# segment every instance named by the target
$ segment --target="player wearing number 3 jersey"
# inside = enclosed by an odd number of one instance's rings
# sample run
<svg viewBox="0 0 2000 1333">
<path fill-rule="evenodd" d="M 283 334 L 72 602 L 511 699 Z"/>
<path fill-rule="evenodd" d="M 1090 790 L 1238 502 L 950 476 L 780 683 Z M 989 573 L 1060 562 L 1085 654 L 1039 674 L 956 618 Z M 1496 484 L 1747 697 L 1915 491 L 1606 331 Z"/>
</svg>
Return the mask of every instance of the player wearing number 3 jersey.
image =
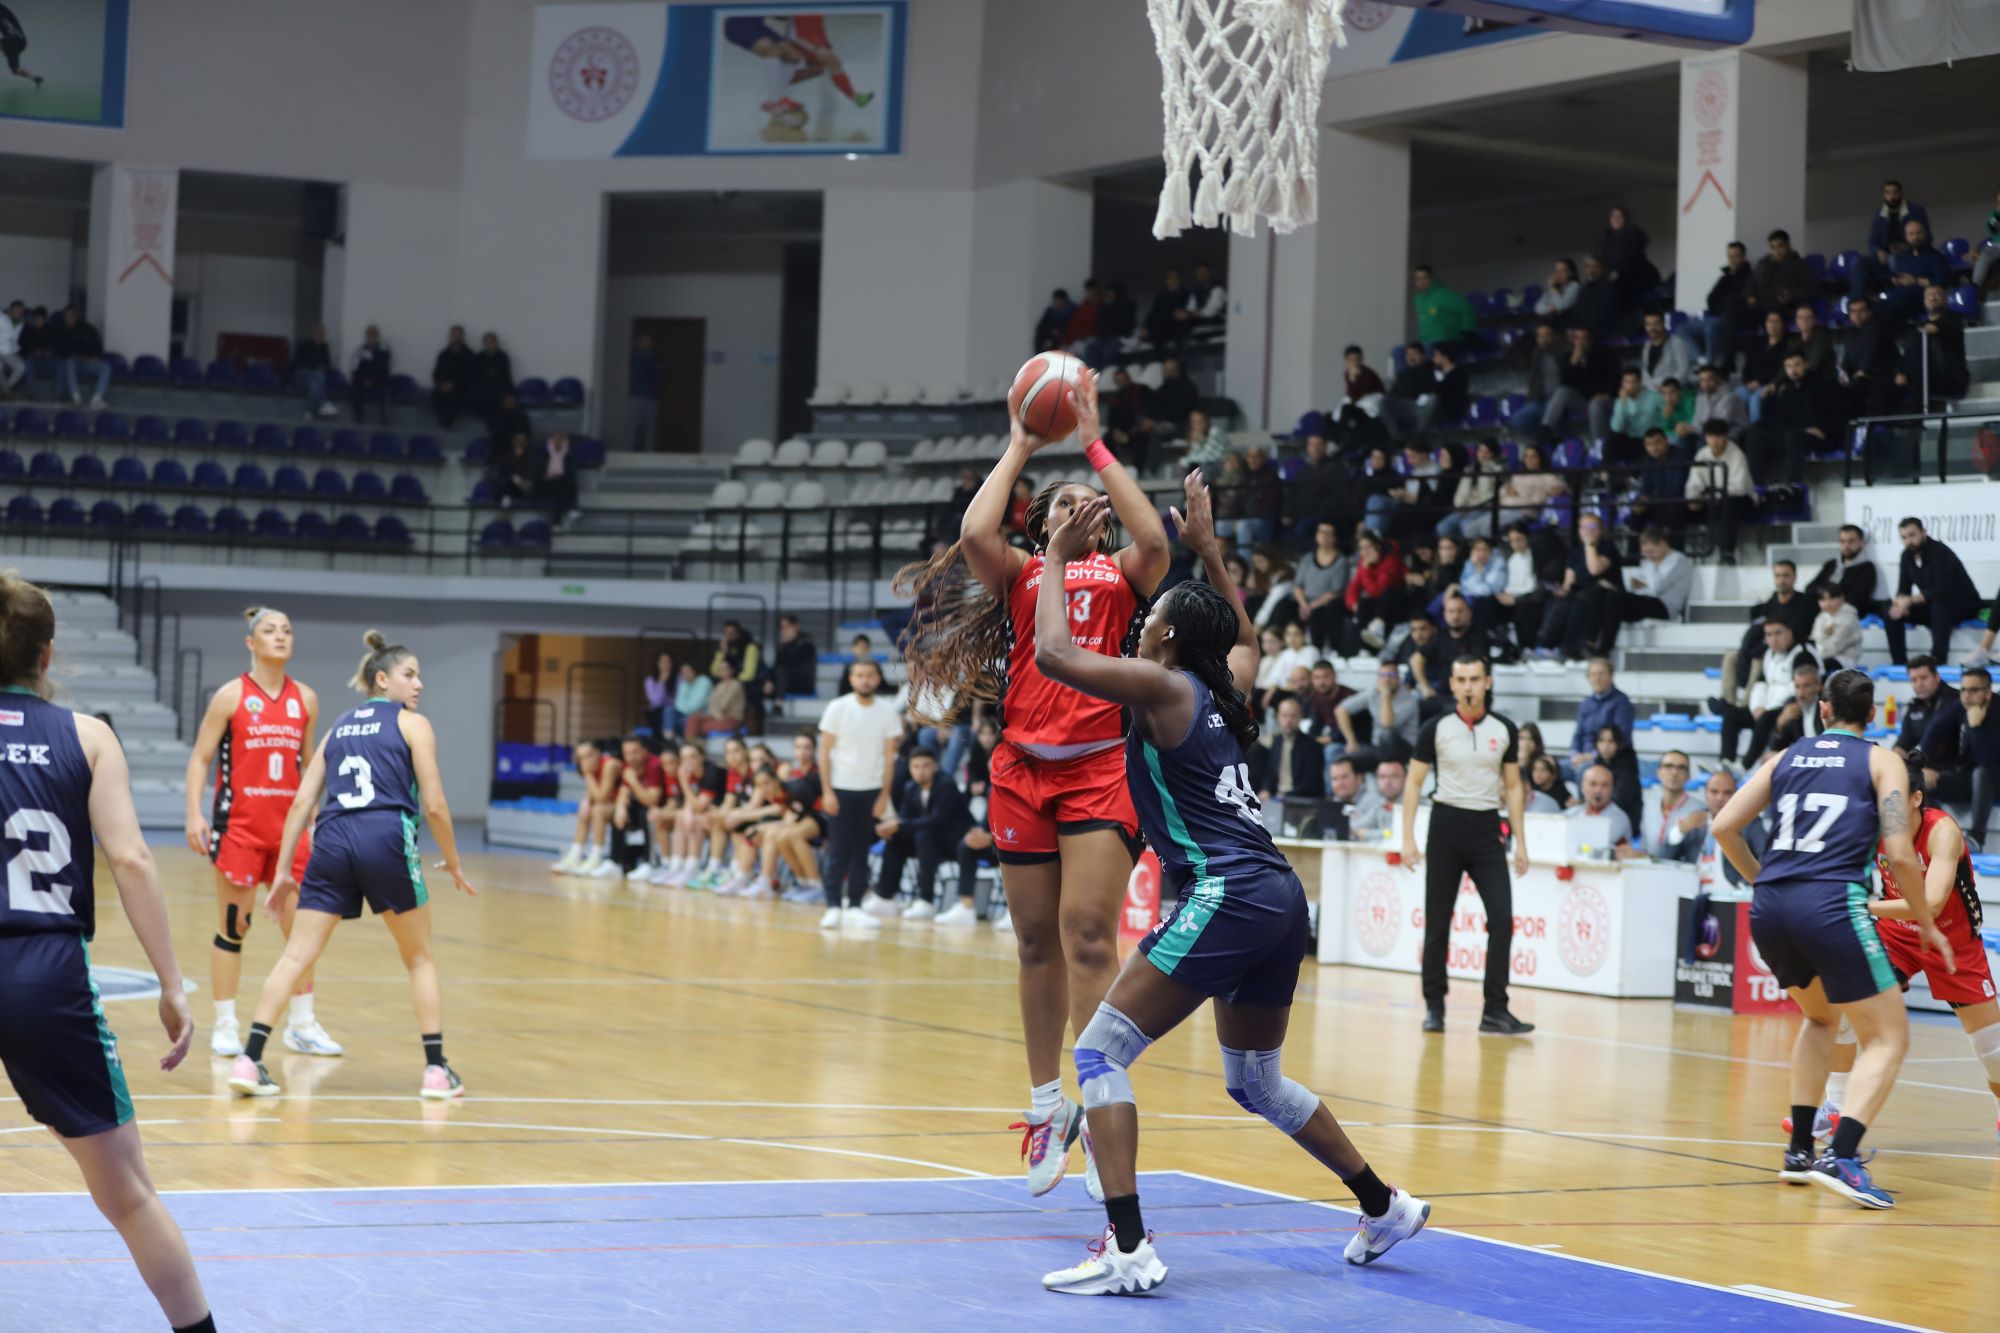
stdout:
<svg viewBox="0 0 2000 1333">
<path fill-rule="evenodd" d="M 441 984 L 430 951 L 430 917 L 417 836 L 419 817 L 427 819 L 444 857 L 442 864 L 462 891 L 476 892 L 461 871 L 448 807 L 441 788 L 433 730 L 416 711 L 423 690 L 418 661 L 412 652 L 371 630 L 365 637 L 370 650 L 352 682 L 368 699 L 336 720 L 307 770 L 285 823 L 272 899 L 297 888 L 299 903 L 294 930 L 261 995 L 249 1039 L 231 1071 L 229 1087 L 245 1096 L 274 1096 L 280 1091 L 261 1061 L 272 1023 L 297 977 L 312 967 L 340 920 L 360 917 L 364 903 L 386 922 L 409 972 L 426 1060 L 420 1096 L 443 1100 L 461 1095 L 462 1084 L 443 1054 Z M 318 832 L 302 885 L 292 881 L 291 857 L 323 787 Z"/>
<path fill-rule="evenodd" d="M 236 1006 L 244 942 L 250 931 L 258 892 L 273 883 L 285 817 L 299 786 L 304 754 L 310 751 L 319 710 L 316 692 L 286 674 L 294 649 L 294 628 L 283 610 L 255 606 L 244 612 L 252 668 L 215 691 L 198 730 L 188 762 L 186 832 L 189 846 L 215 863 L 219 926 L 211 952 L 211 980 L 216 1016 L 210 1047 L 216 1057 L 232 1058 L 243 1051 Z M 343 1050 L 316 1021 L 312 973 L 302 976 L 283 1037 L 288 1048 L 308 1055 L 339 1056 Z M 217 762 L 212 804 L 207 820 L 199 809 L 210 761 Z M 288 936 L 295 903 L 289 899 L 277 904 L 278 925 Z M 302 872 L 310 847 L 302 843 L 292 878 Z"/>
</svg>

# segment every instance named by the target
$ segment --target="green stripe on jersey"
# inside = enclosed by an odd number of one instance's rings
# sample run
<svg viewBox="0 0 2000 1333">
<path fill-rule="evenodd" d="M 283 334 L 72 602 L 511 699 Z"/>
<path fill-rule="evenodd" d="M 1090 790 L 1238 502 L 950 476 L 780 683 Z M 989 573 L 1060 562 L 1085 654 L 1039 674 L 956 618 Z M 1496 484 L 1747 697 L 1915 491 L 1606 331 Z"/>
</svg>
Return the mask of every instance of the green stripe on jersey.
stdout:
<svg viewBox="0 0 2000 1333">
<path fill-rule="evenodd" d="M 1855 929 L 1860 946 L 1868 961 L 1872 979 L 1878 994 L 1898 985 L 1894 971 L 1888 959 L 1873 917 L 1867 909 L 1868 891 L 1862 884 L 1850 882 L 1845 886 L 1849 920 Z"/>
<path fill-rule="evenodd" d="M 1174 844 L 1185 853 L 1196 874 L 1174 914 L 1173 925 L 1145 956 L 1165 974 L 1171 976 L 1205 929 L 1224 896 L 1223 878 L 1209 875 L 1207 857 L 1190 833 L 1163 778 L 1156 748 L 1142 741 L 1142 752 Z"/>
<path fill-rule="evenodd" d="M 114 1096 L 117 1124 L 121 1126 L 132 1120 L 134 1109 L 118 1052 L 116 1038 L 110 1029 L 101 1004 L 101 996 L 93 975 L 89 971 L 89 942 L 85 938 L 83 945 L 87 977 L 99 1039 L 105 1058 Z"/>
<path fill-rule="evenodd" d="M 404 854 L 414 893 L 415 906 L 421 907 L 427 903 L 428 895 L 422 872 L 421 857 L 417 839 L 418 819 L 407 813 L 399 812 L 404 834 Z"/>
</svg>

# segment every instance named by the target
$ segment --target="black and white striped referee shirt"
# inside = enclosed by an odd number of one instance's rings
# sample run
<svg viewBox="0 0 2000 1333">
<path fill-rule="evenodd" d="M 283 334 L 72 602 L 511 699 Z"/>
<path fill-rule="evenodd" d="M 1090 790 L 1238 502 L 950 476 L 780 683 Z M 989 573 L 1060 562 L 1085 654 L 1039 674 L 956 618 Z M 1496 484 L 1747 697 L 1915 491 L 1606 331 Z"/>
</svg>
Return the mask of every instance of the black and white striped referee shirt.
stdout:
<svg viewBox="0 0 2000 1333">
<path fill-rule="evenodd" d="M 1432 719 L 1421 728 L 1414 750 L 1414 759 L 1429 766 L 1435 776 L 1435 803 L 1464 810 L 1499 811 L 1503 806 L 1503 765 L 1518 762 L 1517 728 L 1509 719 L 1489 710 L 1474 722 L 1456 710 Z"/>
</svg>

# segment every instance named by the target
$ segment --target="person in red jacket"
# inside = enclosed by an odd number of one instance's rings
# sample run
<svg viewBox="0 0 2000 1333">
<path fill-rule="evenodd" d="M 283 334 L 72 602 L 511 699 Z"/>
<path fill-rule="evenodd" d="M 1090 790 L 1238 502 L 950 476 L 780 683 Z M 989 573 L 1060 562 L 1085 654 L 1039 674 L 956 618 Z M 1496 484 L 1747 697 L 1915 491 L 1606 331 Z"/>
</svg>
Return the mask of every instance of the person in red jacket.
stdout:
<svg viewBox="0 0 2000 1333">
<path fill-rule="evenodd" d="M 1344 649 L 1347 656 L 1358 656 L 1362 644 L 1372 651 L 1381 649 L 1388 625 L 1402 616 L 1406 568 L 1397 543 L 1365 528 L 1357 538 L 1357 565 L 1346 590 L 1345 603 L 1349 611 Z"/>
</svg>

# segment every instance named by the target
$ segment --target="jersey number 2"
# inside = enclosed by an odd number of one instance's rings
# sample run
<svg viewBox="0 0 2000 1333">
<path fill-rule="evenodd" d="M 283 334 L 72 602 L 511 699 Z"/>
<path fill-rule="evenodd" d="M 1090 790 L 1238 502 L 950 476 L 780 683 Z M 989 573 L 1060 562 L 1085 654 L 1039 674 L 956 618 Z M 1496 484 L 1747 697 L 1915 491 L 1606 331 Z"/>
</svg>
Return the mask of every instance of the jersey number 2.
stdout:
<svg viewBox="0 0 2000 1333">
<path fill-rule="evenodd" d="M 46 833 L 49 845 L 43 849 L 24 848 L 7 863 L 8 908 L 13 911 L 61 915 L 74 915 L 70 900 L 73 886 L 58 882 L 47 888 L 37 888 L 34 881 L 35 874 L 56 875 L 68 868 L 71 862 L 72 846 L 68 830 L 62 822 L 49 812 L 24 807 L 8 817 L 2 831 L 9 840 L 24 842 L 34 833 Z"/>
<path fill-rule="evenodd" d="M 357 809 L 370 805 L 376 793 L 372 778 L 372 768 L 367 759 L 350 754 L 341 761 L 338 770 L 340 776 L 354 776 L 356 791 L 349 793 L 336 793 L 336 799 L 345 809 Z"/>
<path fill-rule="evenodd" d="M 1823 852 L 1826 847 L 1824 836 L 1849 805 L 1849 798 L 1843 795 L 1811 792 L 1803 797 L 1803 807 L 1808 813 L 1819 811 L 1819 817 L 1803 837 L 1795 837 L 1795 826 L 1802 799 L 1796 792 L 1783 796 L 1779 802 L 1779 828 L 1770 845 L 1773 850 L 1792 851 L 1809 854 Z"/>
</svg>

